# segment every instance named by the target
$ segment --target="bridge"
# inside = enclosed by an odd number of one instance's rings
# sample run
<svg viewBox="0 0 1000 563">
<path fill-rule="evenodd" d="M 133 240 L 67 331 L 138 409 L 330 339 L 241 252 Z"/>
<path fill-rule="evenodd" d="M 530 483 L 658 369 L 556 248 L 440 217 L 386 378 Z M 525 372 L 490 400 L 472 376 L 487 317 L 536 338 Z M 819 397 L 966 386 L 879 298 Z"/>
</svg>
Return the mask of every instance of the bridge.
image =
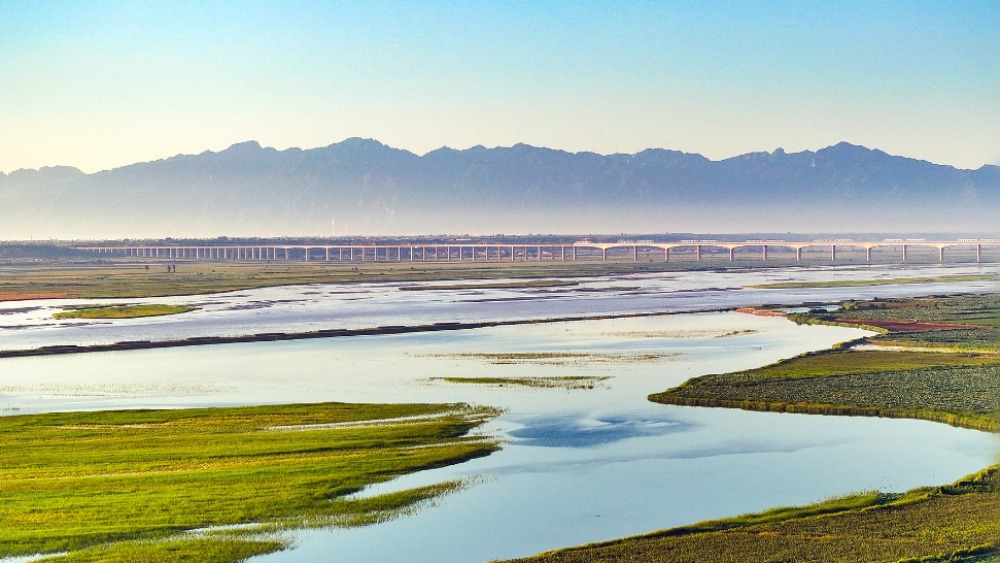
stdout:
<svg viewBox="0 0 1000 563">
<path fill-rule="evenodd" d="M 310 261 L 345 263 L 356 262 L 485 262 L 611 260 L 640 260 L 640 252 L 645 260 L 671 261 L 671 257 L 699 261 L 710 255 L 731 261 L 748 259 L 766 261 L 779 252 L 798 262 L 804 259 L 837 261 L 839 252 L 863 253 L 865 262 L 871 262 L 876 252 L 882 260 L 908 262 L 914 247 L 935 250 L 937 261 L 944 263 L 947 251 L 957 253 L 957 258 L 978 263 L 984 262 L 984 250 L 1000 249 L 1000 239 L 960 239 L 956 240 L 888 239 L 881 241 L 856 241 L 845 239 L 805 241 L 768 240 L 739 241 L 695 240 L 660 242 L 649 240 L 620 240 L 616 242 L 596 242 L 582 240 L 571 243 L 538 243 L 350 244 L 214 244 L 192 245 L 158 244 L 89 245 L 73 247 L 77 250 L 112 257 L 207 261 Z"/>
</svg>

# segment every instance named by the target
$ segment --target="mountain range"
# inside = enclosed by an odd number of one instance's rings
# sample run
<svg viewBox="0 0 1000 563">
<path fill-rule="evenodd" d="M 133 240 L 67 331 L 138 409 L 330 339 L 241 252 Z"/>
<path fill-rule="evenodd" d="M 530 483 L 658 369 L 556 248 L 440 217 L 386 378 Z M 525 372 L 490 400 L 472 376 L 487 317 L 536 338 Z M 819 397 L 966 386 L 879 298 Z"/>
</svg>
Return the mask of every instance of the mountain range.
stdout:
<svg viewBox="0 0 1000 563">
<path fill-rule="evenodd" d="M 276 150 L 253 141 L 236 144 L 222 151 L 180 156 L 88 174 L 67 166 L 0 173 L 0 241 L 5 239 L 327 235 L 591 233 L 796 231 L 801 232 L 998 232 L 1000 205 L 1000 166 L 967 170 L 894 155 L 844 142 L 816 151 L 750 153 L 716 162 L 698 154 L 654 148 L 631 154 L 574 153 L 520 144 L 511 147 L 434 150 L 422 156 L 368 139 L 353 138 L 321 148 Z"/>
</svg>

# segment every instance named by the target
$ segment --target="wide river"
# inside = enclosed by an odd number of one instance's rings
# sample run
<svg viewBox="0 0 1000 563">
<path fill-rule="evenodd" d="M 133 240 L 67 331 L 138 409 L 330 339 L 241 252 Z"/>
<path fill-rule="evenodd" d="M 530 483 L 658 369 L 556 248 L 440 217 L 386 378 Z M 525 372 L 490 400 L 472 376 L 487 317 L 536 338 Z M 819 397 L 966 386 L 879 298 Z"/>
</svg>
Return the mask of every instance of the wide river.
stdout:
<svg viewBox="0 0 1000 563">
<path fill-rule="evenodd" d="M 1000 272 L 997 266 L 821 267 L 725 272 L 666 273 L 579 280 L 577 285 L 546 288 L 402 291 L 399 283 L 291 287 L 142 301 L 198 304 L 201 310 L 175 317 L 107 322 L 53 321 L 51 314 L 80 300 L 0 303 L 0 349 L 205 336 L 486 320 L 516 320 L 638 313 L 678 314 L 495 327 L 485 329 L 237 344 L 6 359 L 0 360 L 0 410 L 8 414 L 74 409 L 193 406 L 321 401 L 379 401 L 464 402 L 502 407 L 505 413 L 482 430 L 503 440 L 502 450 L 486 458 L 402 478 L 363 493 L 369 494 L 459 478 L 468 485 L 410 516 L 370 527 L 296 532 L 294 549 L 253 560 L 278 562 L 339 561 L 472 562 L 530 554 L 546 550 L 871 489 L 899 491 L 921 485 L 946 483 L 996 462 L 997 449 L 993 435 L 921 421 L 780 414 L 656 405 L 645 397 L 701 374 L 754 367 L 865 334 L 855 329 L 795 325 L 787 320 L 727 312 L 702 312 L 743 305 L 997 290 L 995 282 L 897 284 L 835 289 L 755 289 L 747 286 L 771 282 L 873 279 Z M 540 377 L 583 376 L 602 378 L 592 389 L 550 389 L 448 383 L 440 377 Z M 509 362 L 490 354 L 511 354 Z"/>
</svg>

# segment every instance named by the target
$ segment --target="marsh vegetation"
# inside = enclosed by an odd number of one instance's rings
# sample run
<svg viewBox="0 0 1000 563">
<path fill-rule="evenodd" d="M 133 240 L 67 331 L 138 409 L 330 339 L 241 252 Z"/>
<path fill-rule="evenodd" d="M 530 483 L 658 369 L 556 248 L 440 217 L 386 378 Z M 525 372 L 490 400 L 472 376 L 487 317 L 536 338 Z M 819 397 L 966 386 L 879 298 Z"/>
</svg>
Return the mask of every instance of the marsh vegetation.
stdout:
<svg viewBox="0 0 1000 563">
<path fill-rule="evenodd" d="M 57 413 L 0 417 L 0 522 L 0 556 L 69 552 L 64 561 L 185 560 L 183 554 L 221 554 L 215 561 L 236 561 L 249 554 L 278 550 L 286 545 L 278 539 L 257 537 L 254 532 L 313 526 L 354 525 L 383 521 L 460 485 L 448 483 L 372 497 L 348 497 L 368 485 L 423 469 L 443 466 L 490 454 L 498 446 L 492 439 L 468 434 L 471 430 L 496 414 L 494 410 L 455 405 L 360 405 L 324 403 L 250 407 Z M 218 531 L 192 536 L 191 531 L 206 528 Z M 218 529 L 235 525 L 252 525 L 244 528 Z"/>
<path fill-rule="evenodd" d="M 553 377 L 448 377 L 432 378 L 432 380 L 442 381 L 450 383 L 462 384 L 485 385 L 501 387 L 558 388 L 570 390 L 594 389 L 601 381 L 606 381 L 610 377 L 596 376 L 557 376 Z"/>
<path fill-rule="evenodd" d="M 152 304 L 139 304 L 135 305 L 104 305 L 73 307 L 61 312 L 54 313 L 53 317 L 57 319 L 120 319 L 139 318 L 179 314 L 194 311 L 198 307 L 182 305 Z"/>
<path fill-rule="evenodd" d="M 790 317 L 799 323 L 824 323 L 872 327 L 879 335 L 862 341 L 903 345 L 903 350 L 855 350 L 850 346 L 789 359 L 757 369 L 697 377 L 674 389 L 649 396 L 652 401 L 671 404 L 732 407 L 768 411 L 919 418 L 974 428 L 996 430 L 1000 391 L 1000 299 L 997 294 L 845 302 L 838 312 L 797 313 Z"/>
<path fill-rule="evenodd" d="M 996 276 L 973 274 L 888 278 L 869 280 L 839 280 L 794 282 L 796 281 L 775 282 L 751 285 L 750 288 L 763 289 L 826 288 L 861 287 L 867 287 L 883 285 L 915 284 L 984 281 L 994 280 Z"/>
<path fill-rule="evenodd" d="M 514 561 L 539 563 L 642 562 L 663 563 L 698 561 L 743 563 L 757 561 L 789 561 L 826 563 L 946 561 L 981 561 L 980 557 L 998 553 L 1000 494 L 997 489 L 997 468 L 991 468 L 951 485 L 916 489 L 903 494 L 865 493 L 833 499 L 805 507 L 779 508 L 761 513 L 701 523 L 632 538 L 557 551 Z"/>
</svg>

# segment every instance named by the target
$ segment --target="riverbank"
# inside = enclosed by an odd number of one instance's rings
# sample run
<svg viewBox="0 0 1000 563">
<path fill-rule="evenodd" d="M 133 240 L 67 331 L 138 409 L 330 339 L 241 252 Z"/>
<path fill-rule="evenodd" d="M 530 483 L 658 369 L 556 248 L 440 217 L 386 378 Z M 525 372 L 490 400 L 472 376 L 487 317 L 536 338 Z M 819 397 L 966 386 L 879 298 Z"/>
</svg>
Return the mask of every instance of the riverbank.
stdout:
<svg viewBox="0 0 1000 563">
<path fill-rule="evenodd" d="M 694 378 L 678 387 L 649 396 L 652 401 L 668 404 L 782 412 L 915 418 L 992 431 L 998 428 L 1000 381 L 1000 294 L 845 302 L 837 313 L 820 310 L 792 315 L 797 322 L 860 326 L 869 323 L 883 327 L 880 334 L 831 351 L 804 355 L 756 369 Z M 790 559 L 798 561 L 979 561 L 982 557 L 1000 554 L 1000 524 L 994 516 L 1000 511 L 999 465 L 948 486 L 919 488 L 902 494 L 875 493 L 842 498 L 800 508 L 784 508 L 736 518 L 713 521 L 615 541 L 556 551 L 516 561 L 548 562 L 627 561 L 768 561 Z M 882 346 L 900 344 L 899 350 L 855 350 L 858 345 Z"/>
<path fill-rule="evenodd" d="M 454 404 L 365 404 L 324 403 L 202 409 L 140 410 L 55 413 L 0 417 L 0 477 L 5 485 L 0 495 L 0 557 L 67 552 L 45 561 L 182 561 L 193 555 L 200 561 L 236 561 L 289 547 L 288 540 L 273 535 L 274 531 L 319 526 L 354 526 L 386 521 L 457 487 L 461 483 L 443 483 L 361 499 L 347 497 L 366 486 L 425 469 L 449 465 L 488 455 L 499 447 L 494 439 L 469 433 L 499 413 L 495 410 Z"/>
<path fill-rule="evenodd" d="M 743 269 L 751 265 L 746 263 L 609 262 L 605 263 L 562 262 L 558 261 L 499 263 L 471 262 L 409 263 L 354 263 L 350 264 L 298 263 L 169 262 L 172 271 L 167 271 L 168 262 L 91 262 L 71 263 L 51 261 L 47 262 L 12 263 L 0 265 L 0 301 L 60 298 L 135 298 L 207 294 L 288 285 L 385 282 L 481 282 L 487 287 L 491 280 L 515 278 L 527 280 L 552 277 L 573 278 L 654 272 Z M 763 266 L 755 262 L 752 267 L 775 267 L 789 264 L 777 262 Z"/>
<path fill-rule="evenodd" d="M 14 301 L 68 298 L 141 298 L 206 294 L 289 285 L 388 282 L 476 282 L 444 285 L 440 288 L 487 289 L 491 287 L 552 287 L 573 285 L 572 281 L 536 281 L 540 278 L 578 278 L 664 272 L 761 270 L 794 267 L 814 267 L 818 265 L 776 260 L 767 263 L 707 260 L 703 262 L 620 261 L 616 262 L 564 262 L 560 261 L 487 263 L 483 262 L 399 263 L 358 263 L 348 264 L 300 263 L 290 264 L 214 262 L 69 262 L 53 261 L 0 264 L 0 301 Z M 975 281 L 977 275 L 965 276 L 940 276 L 949 281 Z M 844 267 L 895 266 L 882 264 L 840 264 Z M 898 283 L 922 283 L 929 278 L 912 278 Z M 508 280 L 512 278 L 523 280 L 518 282 L 503 281 L 491 286 L 496 280 Z M 419 286 L 402 289 L 423 289 Z"/>
</svg>

